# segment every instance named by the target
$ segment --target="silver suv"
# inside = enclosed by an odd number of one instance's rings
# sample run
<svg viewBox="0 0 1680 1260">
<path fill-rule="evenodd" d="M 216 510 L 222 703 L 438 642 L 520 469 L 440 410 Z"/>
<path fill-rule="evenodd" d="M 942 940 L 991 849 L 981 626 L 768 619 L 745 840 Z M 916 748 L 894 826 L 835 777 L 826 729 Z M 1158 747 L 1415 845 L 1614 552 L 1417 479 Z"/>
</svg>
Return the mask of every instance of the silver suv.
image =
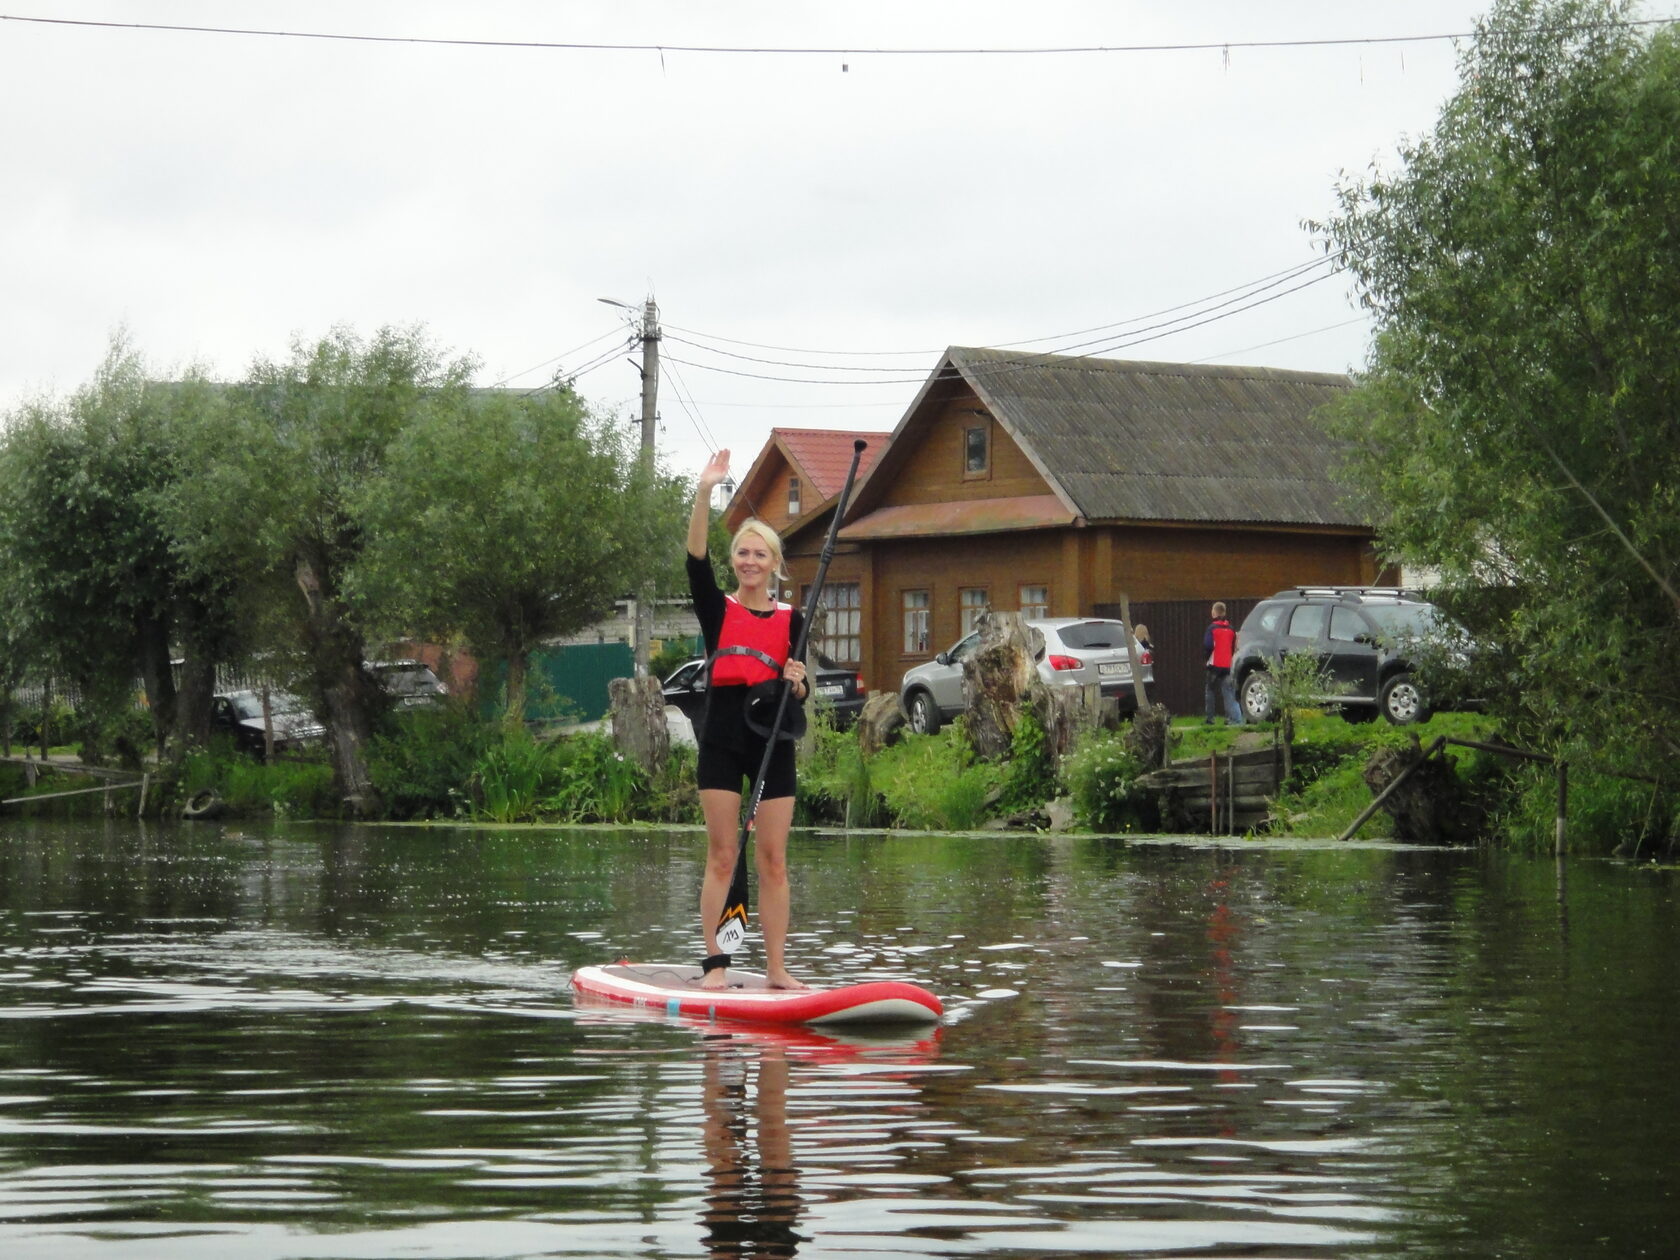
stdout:
<svg viewBox="0 0 1680 1260">
<path fill-rule="evenodd" d="M 1122 622 L 1095 618 L 1054 618 L 1025 621 L 1039 675 L 1050 686 L 1100 685 L 1102 696 L 1118 698 L 1122 714 L 1135 709 L 1131 656 Z M 929 662 L 906 671 L 900 686 L 901 706 L 912 731 L 930 735 L 964 710 L 963 661 L 979 647 L 980 633 L 975 630 Z M 1153 683 L 1152 661 L 1146 650 L 1139 661 L 1145 684 Z"/>
</svg>

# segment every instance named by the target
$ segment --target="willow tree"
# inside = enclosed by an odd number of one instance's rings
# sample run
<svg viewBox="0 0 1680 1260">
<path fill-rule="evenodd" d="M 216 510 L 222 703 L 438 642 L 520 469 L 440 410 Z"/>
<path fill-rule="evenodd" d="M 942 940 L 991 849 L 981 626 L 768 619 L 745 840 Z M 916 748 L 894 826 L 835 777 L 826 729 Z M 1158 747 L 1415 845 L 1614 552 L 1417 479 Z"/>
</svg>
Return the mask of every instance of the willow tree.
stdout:
<svg viewBox="0 0 1680 1260">
<path fill-rule="evenodd" d="M 183 393 L 151 383 L 143 361 L 119 334 L 91 380 L 68 397 L 34 399 L 13 413 L 0 446 L 0 562 L 6 570 L 8 638 L 31 643 L 39 664 L 76 683 L 89 718 L 133 705 L 135 677 L 142 678 L 161 748 L 176 713 L 170 649 L 176 638 L 176 613 L 187 586 L 162 510 L 162 499 L 182 466 L 174 406 Z"/>
<path fill-rule="evenodd" d="M 671 578 L 677 571 L 685 488 L 649 469 L 621 422 L 593 415 L 576 393 L 565 387 L 533 393 L 475 391 L 465 413 L 430 412 L 406 430 L 390 450 L 389 475 L 370 487 L 364 506 L 369 543 L 354 586 L 371 609 L 382 609 L 391 629 L 441 638 L 462 637 L 481 660 L 507 663 L 506 718 L 516 724 L 524 718 L 530 657 L 543 641 L 583 629 L 611 613 L 615 599 L 640 589 L 645 579 Z"/>
<path fill-rule="evenodd" d="M 1382 543 L 1395 558 L 1439 570 L 1448 599 L 1510 668 L 1490 684 L 1492 697 L 1514 729 L 1561 750 L 1587 749 L 1672 776 L 1680 766 L 1680 445 L 1680 32 L 1632 23 L 1630 6 L 1610 0 L 1499 0 L 1460 53 L 1459 83 L 1431 133 L 1400 148 L 1398 169 L 1343 183 L 1338 214 L 1315 228 L 1355 280 L 1378 329 L 1367 372 L 1334 421 L 1361 445 L 1353 471 L 1370 496 Z"/>
<path fill-rule="evenodd" d="M 458 415 L 472 364 L 444 358 L 419 329 L 383 329 L 366 341 L 343 327 L 314 343 L 299 342 L 285 361 L 260 360 L 198 432 L 202 473 L 182 490 L 177 524 L 183 550 L 206 576 L 216 575 L 244 592 L 268 592 L 261 608 L 247 598 L 247 637 L 266 644 L 277 659 L 296 657 L 299 683 L 325 723 L 337 788 L 355 813 L 373 813 L 379 806 L 367 774 L 365 748 L 381 698 L 365 669 L 366 622 L 346 591 L 371 537 L 361 506 L 389 474 L 389 452 L 403 430 L 437 412 Z M 410 551 L 411 563 L 424 563 L 423 553 Z"/>
</svg>

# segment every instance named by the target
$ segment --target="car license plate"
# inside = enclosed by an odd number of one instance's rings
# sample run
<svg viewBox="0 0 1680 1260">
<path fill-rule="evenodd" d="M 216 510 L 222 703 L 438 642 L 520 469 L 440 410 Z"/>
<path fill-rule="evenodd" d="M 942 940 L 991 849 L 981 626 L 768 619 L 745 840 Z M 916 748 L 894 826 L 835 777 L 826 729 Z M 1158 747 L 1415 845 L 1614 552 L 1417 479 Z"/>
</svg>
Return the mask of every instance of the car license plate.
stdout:
<svg viewBox="0 0 1680 1260">
<path fill-rule="evenodd" d="M 1098 674 L 1104 676 L 1129 676 L 1131 671 L 1128 663 L 1122 662 L 1107 662 L 1098 664 Z"/>
<path fill-rule="evenodd" d="M 842 697 L 845 693 L 844 684 L 824 684 L 817 687 L 817 693 L 823 696 L 833 698 L 837 698 Z"/>
</svg>

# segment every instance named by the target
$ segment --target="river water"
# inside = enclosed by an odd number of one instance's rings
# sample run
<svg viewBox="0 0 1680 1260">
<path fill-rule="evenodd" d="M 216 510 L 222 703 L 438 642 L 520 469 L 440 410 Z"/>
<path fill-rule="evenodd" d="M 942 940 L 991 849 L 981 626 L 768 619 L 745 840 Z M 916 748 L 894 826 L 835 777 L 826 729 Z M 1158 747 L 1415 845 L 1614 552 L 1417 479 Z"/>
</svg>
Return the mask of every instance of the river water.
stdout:
<svg viewBox="0 0 1680 1260">
<path fill-rule="evenodd" d="M 182 825 L 0 821 L 0 1256 L 161 1258 L 858 1256 L 1459 1257 L 1674 1256 L 1680 1231 L 1672 1153 L 1680 1107 L 1674 963 L 1680 954 L 1675 874 L 1620 865 L 1372 846 L 1203 844 L 1087 838 L 795 834 L 793 967 L 814 982 L 910 977 L 942 995 L 949 1015 L 938 1029 L 867 1039 L 696 1025 L 574 1007 L 566 982 L 572 967 L 617 958 L 690 961 L 702 839 L 696 832 Z"/>
</svg>

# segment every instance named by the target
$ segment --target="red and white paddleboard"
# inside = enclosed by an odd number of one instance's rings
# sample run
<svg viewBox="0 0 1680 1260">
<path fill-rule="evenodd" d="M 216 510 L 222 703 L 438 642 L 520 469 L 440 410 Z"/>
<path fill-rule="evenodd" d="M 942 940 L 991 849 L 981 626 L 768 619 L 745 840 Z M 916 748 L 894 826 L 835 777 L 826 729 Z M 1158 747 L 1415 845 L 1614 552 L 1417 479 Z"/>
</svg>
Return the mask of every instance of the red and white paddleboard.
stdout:
<svg viewBox="0 0 1680 1260">
<path fill-rule="evenodd" d="M 728 988 L 717 990 L 701 989 L 702 968 L 693 965 L 620 963 L 579 968 L 570 979 L 578 997 L 632 1005 L 700 1019 L 815 1025 L 935 1023 L 943 1014 L 943 1005 L 933 993 L 907 982 L 873 981 L 827 989 L 786 990 L 770 988 L 764 975 L 730 968 Z"/>
</svg>

